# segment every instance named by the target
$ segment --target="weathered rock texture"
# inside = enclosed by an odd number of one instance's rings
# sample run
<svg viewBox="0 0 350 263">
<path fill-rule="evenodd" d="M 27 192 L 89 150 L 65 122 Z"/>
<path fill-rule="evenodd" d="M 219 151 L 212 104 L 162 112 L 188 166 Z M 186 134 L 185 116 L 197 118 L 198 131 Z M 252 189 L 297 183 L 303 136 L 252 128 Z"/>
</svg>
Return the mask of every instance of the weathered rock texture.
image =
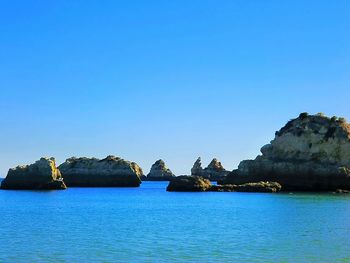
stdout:
<svg viewBox="0 0 350 263">
<path fill-rule="evenodd" d="M 200 176 L 204 178 L 208 179 L 212 181 L 215 181 L 224 179 L 229 172 L 230 171 L 225 170 L 220 161 L 219 161 L 215 158 L 213 159 L 207 167 L 203 169 L 202 166 L 201 162 L 201 158 L 199 157 L 194 164 L 191 170 L 191 175 L 194 176 Z"/>
<path fill-rule="evenodd" d="M 30 165 L 18 166 L 14 168 L 9 169 L 8 173 L 5 179 L 2 181 L 1 186 L 2 189 L 40 189 L 45 190 L 62 189 L 66 189 L 66 185 L 63 181 L 60 171 L 57 169 L 54 158 L 43 158 Z"/>
<path fill-rule="evenodd" d="M 171 180 L 167 188 L 167 191 L 188 192 L 262 192 L 269 193 L 279 192 L 281 189 L 281 185 L 275 182 L 264 182 L 248 183 L 240 185 L 212 185 L 210 181 L 202 177 L 196 176 L 180 176 Z"/>
<path fill-rule="evenodd" d="M 198 158 L 195 162 L 191 170 L 191 175 L 194 176 L 202 176 L 203 172 L 202 163 L 201 164 L 201 159 L 199 156 Z"/>
<path fill-rule="evenodd" d="M 169 191 L 191 192 L 203 192 L 207 190 L 212 186 L 210 181 L 209 180 L 202 177 L 194 176 L 179 176 L 174 178 L 170 181 L 168 186 L 166 190 Z"/>
<path fill-rule="evenodd" d="M 238 169 L 229 174 L 226 179 L 219 183 L 234 184 L 240 184 L 249 182 L 266 181 L 275 181 L 281 183 L 283 190 L 304 191 L 333 191 L 337 189 L 350 189 L 350 125 L 342 118 L 328 118 L 320 114 L 316 115 L 309 115 L 303 112 L 299 117 L 288 122 L 280 131 L 276 132 L 275 138 L 270 144 L 266 145 L 261 148 L 262 155 L 258 156 L 255 160 L 247 160 L 240 163 Z"/>
<path fill-rule="evenodd" d="M 269 193 L 279 192 L 282 188 L 282 187 L 279 183 L 275 182 L 267 182 L 259 181 L 261 182 L 251 183 L 247 183 L 239 185 L 236 185 L 235 190 L 237 192 L 265 192 Z"/>
<path fill-rule="evenodd" d="M 213 185 L 209 190 L 209 191 L 222 192 L 252 192 L 271 193 L 275 193 L 280 191 L 282 187 L 279 183 L 275 182 L 266 182 L 260 181 L 262 182 L 248 183 L 237 185 L 228 184 L 226 185 Z"/>
<path fill-rule="evenodd" d="M 161 160 L 156 161 L 152 166 L 150 172 L 147 176 L 148 177 L 143 177 L 142 180 L 157 181 L 168 181 L 172 179 L 175 176 L 171 171 L 166 165 L 164 161 L 160 159 Z"/>
<path fill-rule="evenodd" d="M 100 160 L 96 158 L 88 158 L 84 157 L 80 158 L 73 157 L 68 159 L 62 164 L 59 167 L 65 182 L 66 182 L 67 186 L 78 187 L 138 187 L 142 181 L 140 179 L 143 174 L 142 170 L 136 163 L 127 161 L 118 157 L 112 156 L 108 156 L 104 159 Z"/>
</svg>

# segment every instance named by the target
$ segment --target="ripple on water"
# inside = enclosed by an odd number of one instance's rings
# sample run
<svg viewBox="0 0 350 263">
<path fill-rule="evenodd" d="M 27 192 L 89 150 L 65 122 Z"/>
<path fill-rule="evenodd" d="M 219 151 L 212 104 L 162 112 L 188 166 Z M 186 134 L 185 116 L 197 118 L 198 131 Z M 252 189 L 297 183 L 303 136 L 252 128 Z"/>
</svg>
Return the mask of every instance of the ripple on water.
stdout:
<svg viewBox="0 0 350 263">
<path fill-rule="evenodd" d="M 350 196 L 326 194 L 292 194 L 216 193 L 169 193 L 165 191 L 166 182 L 144 182 L 141 188 L 71 188 L 65 191 L 0 191 L 0 213 L 2 218 L 0 222 L 0 262 L 81 262 L 111 261 L 130 262 L 168 262 L 172 261 L 195 262 L 334 262 L 348 262 L 350 258 L 350 223 L 348 219 L 350 215 Z"/>
</svg>

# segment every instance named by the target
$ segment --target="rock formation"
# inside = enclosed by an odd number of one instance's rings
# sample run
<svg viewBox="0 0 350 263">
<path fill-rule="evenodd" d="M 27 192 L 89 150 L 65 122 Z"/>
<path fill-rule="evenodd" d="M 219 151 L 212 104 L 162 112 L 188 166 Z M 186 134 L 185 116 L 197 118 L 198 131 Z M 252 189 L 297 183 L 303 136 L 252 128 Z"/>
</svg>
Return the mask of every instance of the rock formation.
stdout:
<svg viewBox="0 0 350 263">
<path fill-rule="evenodd" d="M 226 171 L 220 162 L 215 158 L 214 158 L 207 167 L 203 170 L 203 174 L 205 175 L 213 181 L 219 180 L 226 176 L 229 172 L 230 171 Z"/>
<path fill-rule="evenodd" d="M 199 157 L 194 164 L 191 170 L 191 175 L 194 176 L 200 176 L 204 178 L 208 179 L 212 181 L 215 181 L 224 179 L 229 172 L 225 170 L 221 163 L 215 158 L 211 161 L 209 165 L 204 169 L 202 167 L 201 162 L 201 158 Z"/>
<path fill-rule="evenodd" d="M 279 183 L 275 182 L 269 182 L 259 181 L 261 182 L 251 183 L 247 183 L 239 185 L 236 185 L 235 190 L 237 192 L 261 192 L 272 193 L 279 192 L 282 188 L 282 187 Z"/>
<path fill-rule="evenodd" d="M 275 139 L 261 148 L 262 155 L 258 156 L 255 160 L 247 160 L 240 163 L 238 169 L 229 174 L 226 178 L 219 183 L 234 184 L 238 184 L 261 181 L 275 181 L 280 183 L 285 191 L 334 191 L 338 189 L 350 190 L 350 125 L 342 118 L 333 117 L 329 118 L 321 114 L 313 115 L 302 113 L 299 117 L 290 121 L 280 130 L 276 132 Z"/>
<path fill-rule="evenodd" d="M 248 183 L 237 185 L 229 185 L 231 184 L 223 185 L 213 185 L 209 190 L 209 191 L 220 192 L 252 192 L 271 193 L 275 193 L 281 191 L 282 187 L 279 183 L 275 182 L 266 182 L 260 181 L 262 182 Z"/>
<path fill-rule="evenodd" d="M 108 156 L 104 159 L 100 160 L 96 158 L 88 158 L 84 157 L 80 158 L 73 157 L 68 159 L 62 164 L 59 167 L 65 182 L 66 182 L 67 186 L 80 187 L 138 187 L 142 181 L 140 179 L 143 174 L 142 170 L 136 163 L 127 161 L 115 156 Z"/>
<path fill-rule="evenodd" d="M 281 185 L 275 182 L 263 182 L 249 183 L 238 185 L 212 185 L 210 181 L 202 177 L 196 176 L 180 176 L 176 177 L 170 181 L 166 191 L 181 192 L 256 192 L 273 193 L 281 191 Z"/>
<path fill-rule="evenodd" d="M 191 192 L 203 192 L 207 190 L 212 186 L 210 181 L 207 179 L 202 178 L 204 177 L 192 176 L 180 176 L 173 178 L 169 183 L 166 190 L 169 191 Z"/>
<path fill-rule="evenodd" d="M 2 181 L 1 186 L 2 189 L 40 189 L 45 190 L 62 189 L 66 189 L 66 185 L 63 181 L 60 171 L 57 169 L 54 158 L 43 158 L 30 165 L 18 166 L 14 168 L 9 169 L 8 173 L 5 179 Z"/>
<path fill-rule="evenodd" d="M 202 176 L 203 172 L 202 164 L 201 161 L 201 157 L 198 157 L 198 158 L 195 162 L 191 170 L 191 175 L 194 176 Z"/>
<path fill-rule="evenodd" d="M 147 176 L 147 177 L 142 178 L 142 180 L 155 181 L 168 181 L 172 179 L 175 176 L 167 166 L 166 166 L 164 161 L 160 159 L 153 164 L 149 173 Z"/>
</svg>

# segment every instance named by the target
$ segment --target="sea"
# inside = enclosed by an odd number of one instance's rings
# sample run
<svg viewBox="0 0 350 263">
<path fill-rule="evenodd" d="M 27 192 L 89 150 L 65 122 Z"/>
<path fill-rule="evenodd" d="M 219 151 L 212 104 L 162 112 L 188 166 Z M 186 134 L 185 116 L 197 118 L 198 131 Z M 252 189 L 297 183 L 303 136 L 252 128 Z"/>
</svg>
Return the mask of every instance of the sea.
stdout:
<svg viewBox="0 0 350 263">
<path fill-rule="evenodd" d="M 167 182 L 143 182 L 141 188 L 71 188 L 59 191 L 22 191 L 0 190 L 0 262 L 294 262 L 350 262 L 350 195 L 343 195 L 328 193 L 220 193 L 216 192 L 198 193 L 166 192 Z"/>
</svg>

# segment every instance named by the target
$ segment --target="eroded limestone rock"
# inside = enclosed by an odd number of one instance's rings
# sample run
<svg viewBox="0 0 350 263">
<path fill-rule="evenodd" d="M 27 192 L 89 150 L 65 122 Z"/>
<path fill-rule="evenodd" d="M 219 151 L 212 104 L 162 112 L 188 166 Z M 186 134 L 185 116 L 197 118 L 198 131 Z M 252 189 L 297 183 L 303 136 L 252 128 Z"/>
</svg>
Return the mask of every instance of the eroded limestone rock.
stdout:
<svg viewBox="0 0 350 263">
<path fill-rule="evenodd" d="M 44 158 L 44 157 L 32 164 L 28 165 L 18 166 L 14 168 L 9 169 L 8 173 L 5 179 L 2 181 L 1 186 L 2 189 L 35 189 L 46 190 L 63 189 L 67 189 L 59 170 L 56 166 L 55 159 L 53 158 Z"/>
<path fill-rule="evenodd" d="M 333 117 L 329 118 L 321 114 L 313 115 L 302 113 L 299 117 L 290 121 L 280 130 L 276 132 L 275 139 L 261 148 L 261 154 L 254 160 L 247 160 L 240 163 L 238 169 L 229 174 L 226 179 L 219 183 L 234 184 L 238 184 L 262 181 L 275 181 L 280 183 L 285 191 L 333 191 L 337 189 L 350 189 L 350 125 L 342 118 Z"/>
<path fill-rule="evenodd" d="M 229 172 L 230 171 L 225 170 L 221 162 L 214 158 L 207 167 L 203 169 L 202 166 L 201 162 L 201 158 L 199 157 L 194 164 L 191 170 L 191 175 L 194 176 L 200 176 L 204 178 L 208 179 L 212 181 L 215 181 L 224 179 Z"/>
<path fill-rule="evenodd" d="M 104 159 L 100 160 L 96 158 L 89 158 L 83 157 L 79 158 L 73 157 L 68 159 L 62 164 L 59 167 L 65 182 L 66 182 L 67 186 L 92 187 L 138 187 L 142 181 L 140 179 L 143 174 L 142 170 L 135 162 L 131 162 L 115 156 L 108 156 Z"/>
<path fill-rule="evenodd" d="M 166 191 L 179 192 L 252 192 L 273 193 L 281 191 L 281 185 L 275 182 L 264 182 L 248 183 L 240 185 L 212 185 L 209 180 L 202 177 L 194 176 L 180 176 L 176 177 L 170 181 Z"/>
<path fill-rule="evenodd" d="M 172 179 L 175 176 L 171 171 L 166 165 L 164 161 L 160 159 L 153 164 L 149 173 L 146 178 L 142 179 L 144 180 L 155 181 L 168 181 Z"/>
<path fill-rule="evenodd" d="M 169 183 L 168 188 L 167 186 L 167 191 L 192 192 L 203 192 L 207 190 L 211 187 L 211 183 L 209 180 L 202 177 L 194 176 L 180 176 L 173 178 Z"/>
</svg>

